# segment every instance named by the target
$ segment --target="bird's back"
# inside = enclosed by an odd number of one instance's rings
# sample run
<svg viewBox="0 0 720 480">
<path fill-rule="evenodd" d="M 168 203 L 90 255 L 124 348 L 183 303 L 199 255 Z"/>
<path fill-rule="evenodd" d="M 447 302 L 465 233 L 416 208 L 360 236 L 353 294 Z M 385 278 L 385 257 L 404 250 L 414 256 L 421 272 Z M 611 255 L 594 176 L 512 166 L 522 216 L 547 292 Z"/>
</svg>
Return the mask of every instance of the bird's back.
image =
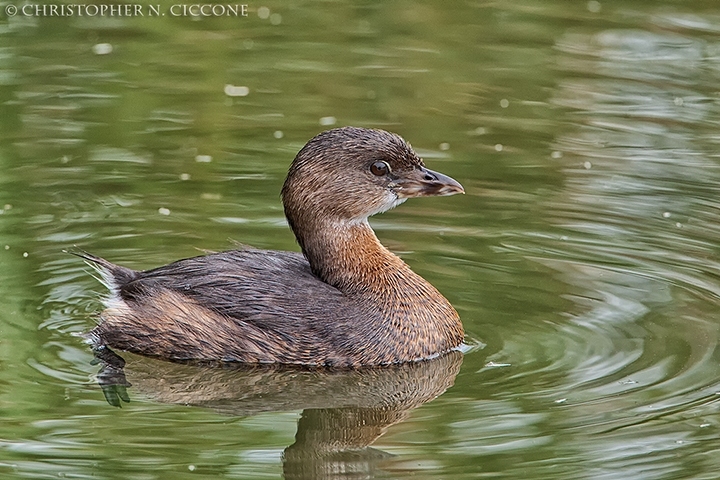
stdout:
<svg viewBox="0 0 720 480">
<path fill-rule="evenodd" d="M 358 347 L 349 343 L 353 323 L 367 321 L 368 312 L 333 287 L 321 281 L 311 272 L 309 264 L 300 253 L 247 249 L 241 249 L 181 260 L 159 268 L 141 272 L 133 271 L 94 256 L 85 256 L 86 260 L 98 267 L 109 284 L 112 296 L 107 300 L 107 307 L 101 316 L 101 323 L 88 334 L 95 344 L 106 345 L 146 355 L 177 360 L 215 360 L 248 362 L 329 365 L 352 365 L 357 363 Z"/>
</svg>

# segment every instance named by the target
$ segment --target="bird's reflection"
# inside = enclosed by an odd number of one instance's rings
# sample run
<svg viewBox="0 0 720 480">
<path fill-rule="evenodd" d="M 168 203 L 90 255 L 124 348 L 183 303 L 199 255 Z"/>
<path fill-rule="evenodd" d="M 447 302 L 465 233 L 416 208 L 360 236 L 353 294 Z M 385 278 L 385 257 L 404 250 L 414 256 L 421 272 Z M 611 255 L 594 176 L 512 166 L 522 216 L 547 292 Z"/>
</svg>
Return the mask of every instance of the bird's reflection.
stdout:
<svg viewBox="0 0 720 480">
<path fill-rule="evenodd" d="M 378 463 L 390 455 L 369 446 L 390 426 L 403 420 L 411 410 L 437 397 L 452 385 L 462 362 L 462 353 L 455 352 L 429 361 L 381 367 L 350 370 L 306 369 L 266 366 L 212 365 L 191 365 L 172 363 L 126 354 L 127 361 L 108 349 L 96 350 L 96 359 L 102 366 L 97 378 L 109 403 L 116 406 L 130 400 L 128 389 L 137 391 L 162 402 L 208 407 L 225 414 L 244 416 L 273 411 L 303 410 L 293 444 L 285 449 L 283 457 L 285 479 L 321 479 L 366 478 L 371 476 Z"/>
</svg>

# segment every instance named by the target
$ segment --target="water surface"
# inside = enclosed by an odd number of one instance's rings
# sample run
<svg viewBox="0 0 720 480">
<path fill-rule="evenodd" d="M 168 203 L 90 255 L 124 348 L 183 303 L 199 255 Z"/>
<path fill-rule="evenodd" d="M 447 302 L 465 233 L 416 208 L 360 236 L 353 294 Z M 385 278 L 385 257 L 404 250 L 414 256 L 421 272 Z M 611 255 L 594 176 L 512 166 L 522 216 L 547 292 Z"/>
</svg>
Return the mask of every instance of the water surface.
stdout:
<svg viewBox="0 0 720 480">
<path fill-rule="evenodd" d="M 717 476 L 720 420 L 719 283 L 720 9 L 715 1 L 523 2 L 279 2 L 249 5 L 247 18 L 5 18 L 0 21 L 0 416 L 0 474 L 5 478 L 476 478 L 709 479 Z M 405 136 L 432 167 L 463 182 L 466 196 L 414 200 L 371 220 L 381 240 L 448 297 L 461 314 L 472 348 L 467 354 L 419 366 L 348 374 L 183 366 L 125 355 L 126 368 L 93 364 L 93 355 L 76 335 L 93 327 L 103 289 L 79 260 L 61 251 L 74 245 L 138 270 L 240 242 L 263 248 L 298 249 L 282 215 L 279 192 L 289 162 L 305 141 L 323 129 L 343 125 L 385 128 Z"/>
</svg>

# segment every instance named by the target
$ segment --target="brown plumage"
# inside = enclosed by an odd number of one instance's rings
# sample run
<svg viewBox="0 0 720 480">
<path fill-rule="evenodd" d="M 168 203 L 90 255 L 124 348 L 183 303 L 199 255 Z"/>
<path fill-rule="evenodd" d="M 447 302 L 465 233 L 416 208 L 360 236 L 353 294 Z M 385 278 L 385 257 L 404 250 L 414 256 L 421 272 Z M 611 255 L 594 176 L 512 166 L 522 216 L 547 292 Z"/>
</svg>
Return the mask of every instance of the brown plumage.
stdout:
<svg viewBox="0 0 720 480">
<path fill-rule="evenodd" d="M 425 168 L 422 161 L 401 137 L 384 131 L 347 127 L 324 132 L 309 141 L 294 159 L 281 193 L 285 212 L 303 253 L 242 249 L 181 260 L 159 268 L 141 272 L 130 270 L 89 254 L 79 254 L 100 271 L 112 293 L 98 325 L 87 336 L 97 346 L 107 346 L 172 360 L 206 360 L 334 366 L 380 365 L 427 359 L 457 348 L 463 340 L 463 328 L 455 309 L 436 289 L 380 244 L 366 218 L 391 208 L 411 197 L 462 194 L 462 186 L 451 178 Z"/>
</svg>

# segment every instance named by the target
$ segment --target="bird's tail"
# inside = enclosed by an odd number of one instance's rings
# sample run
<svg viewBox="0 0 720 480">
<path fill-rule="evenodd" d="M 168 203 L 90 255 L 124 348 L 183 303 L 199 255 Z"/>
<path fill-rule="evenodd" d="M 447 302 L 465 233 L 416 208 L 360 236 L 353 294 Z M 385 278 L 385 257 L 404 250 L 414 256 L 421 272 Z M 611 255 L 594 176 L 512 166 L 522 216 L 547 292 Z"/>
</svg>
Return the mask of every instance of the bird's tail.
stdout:
<svg viewBox="0 0 720 480">
<path fill-rule="evenodd" d="M 97 271 L 100 276 L 99 280 L 113 293 L 116 293 L 120 287 L 134 280 L 137 276 L 138 272 L 128 268 L 114 264 L 102 258 L 76 248 L 66 250 L 64 251 L 81 258 L 90 266 Z"/>
</svg>

